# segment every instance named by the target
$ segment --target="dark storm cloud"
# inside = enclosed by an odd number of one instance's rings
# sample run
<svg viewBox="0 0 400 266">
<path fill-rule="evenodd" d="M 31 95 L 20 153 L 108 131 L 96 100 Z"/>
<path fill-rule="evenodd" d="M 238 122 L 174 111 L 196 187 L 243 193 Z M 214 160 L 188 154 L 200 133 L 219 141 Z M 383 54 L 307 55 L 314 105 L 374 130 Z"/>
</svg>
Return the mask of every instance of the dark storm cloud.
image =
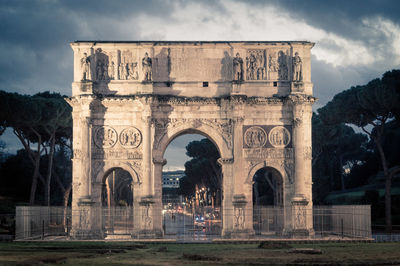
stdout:
<svg viewBox="0 0 400 266">
<path fill-rule="evenodd" d="M 398 60 L 399 56 L 393 48 L 397 45 L 392 32 L 387 33 L 387 29 L 380 28 L 379 20 L 386 20 L 399 28 L 400 22 L 400 5 L 398 0 L 364 0 L 360 1 L 338 0 L 332 1 L 310 0 L 301 1 L 293 0 L 273 0 L 267 1 L 259 0 L 236 0 L 251 5 L 255 8 L 259 6 L 273 6 L 277 12 L 284 12 L 294 19 L 308 24 L 315 28 L 321 29 L 328 33 L 332 33 L 346 40 L 353 41 L 360 44 L 366 48 L 368 53 L 364 56 L 374 56 L 375 61 L 370 64 L 353 63 L 334 65 L 312 57 L 312 78 L 314 85 L 314 92 L 316 97 L 321 98 L 315 105 L 315 110 L 324 105 L 336 94 L 355 85 L 362 85 L 375 78 L 379 77 L 386 71 L 400 67 Z M 317 41 L 315 49 L 320 48 L 333 54 L 342 53 L 344 48 L 334 39 L 323 38 Z"/>
<path fill-rule="evenodd" d="M 333 96 L 344 90 L 350 89 L 352 86 L 363 85 L 375 78 L 381 77 L 383 73 L 389 70 L 386 65 L 353 65 L 344 67 L 342 66 L 338 66 L 334 67 L 333 65 L 317 59 L 315 56 L 312 56 L 312 76 L 314 95 L 318 100 L 313 107 L 314 111 L 323 106 L 333 98 Z"/>
<path fill-rule="evenodd" d="M 278 7 L 287 12 L 294 18 L 303 21 L 312 26 L 326 30 L 326 31 L 335 33 L 348 38 L 360 38 L 365 34 L 359 32 L 362 25 L 362 19 L 367 17 L 376 16 L 384 17 L 398 24 L 400 23 L 400 3 L 396 0 L 336 0 L 332 1 L 310 0 L 299 1 L 297 0 L 272 0 L 268 1 L 260 0 L 236 0 L 238 1 L 251 4 L 257 8 L 258 5 L 270 5 Z"/>
<path fill-rule="evenodd" d="M 170 9 L 165 1 L 107 1 L 1 1 L 0 6 L 0 47 L 1 51 L 0 68 L 0 89 L 30 94 L 45 90 L 52 90 L 59 91 L 65 94 L 70 94 L 70 84 L 72 80 L 73 58 L 69 42 L 80 39 L 113 40 L 135 39 L 139 34 L 136 30 L 135 25 L 124 25 L 124 21 L 140 14 L 149 14 L 161 17 L 168 17 Z"/>
</svg>

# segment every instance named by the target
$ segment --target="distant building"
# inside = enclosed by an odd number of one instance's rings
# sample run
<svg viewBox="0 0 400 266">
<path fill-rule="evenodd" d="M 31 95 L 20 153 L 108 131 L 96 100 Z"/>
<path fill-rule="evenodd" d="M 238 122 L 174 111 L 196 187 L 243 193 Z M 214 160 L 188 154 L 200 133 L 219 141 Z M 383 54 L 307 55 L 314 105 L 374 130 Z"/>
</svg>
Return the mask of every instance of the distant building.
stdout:
<svg viewBox="0 0 400 266">
<path fill-rule="evenodd" d="M 173 171 L 163 172 L 162 175 L 163 182 L 162 185 L 163 188 L 179 188 L 179 181 L 184 175 L 184 171 L 179 170 L 177 171 Z"/>
</svg>

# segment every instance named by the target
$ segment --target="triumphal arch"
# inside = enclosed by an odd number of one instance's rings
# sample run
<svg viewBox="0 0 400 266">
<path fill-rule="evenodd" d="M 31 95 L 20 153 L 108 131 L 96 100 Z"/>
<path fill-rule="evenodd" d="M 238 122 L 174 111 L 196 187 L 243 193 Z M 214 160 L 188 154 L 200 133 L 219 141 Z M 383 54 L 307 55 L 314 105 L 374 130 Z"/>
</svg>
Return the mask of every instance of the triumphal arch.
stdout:
<svg viewBox="0 0 400 266">
<path fill-rule="evenodd" d="M 99 213 L 104 179 L 113 169 L 122 169 L 128 172 L 132 178 L 133 200 L 134 204 L 132 236 L 162 237 L 163 233 L 161 210 L 162 178 L 162 168 L 166 161 L 163 156 L 167 145 L 176 137 L 186 133 L 196 133 L 206 136 L 216 145 L 221 157 L 218 161 L 222 168 L 222 237 L 248 237 L 253 235 L 253 175 L 263 167 L 272 168 L 280 176 L 282 187 L 281 203 L 283 207 L 282 234 L 289 236 L 307 236 L 313 234 L 312 214 L 311 133 L 312 105 L 314 101 L 311 78 L 310 53 L 313 43 L 301 41 L 283 42 L 219 42 L 145 41 L 122 42 L 96 41 L 77 41 L 70 44 L 74 52 L 74 80 L 72 84 L 72 97 L 67 100 L 73 108 L 73 201 L 72 236 L 79 238 L 104 238 L 102 217 Z"/>
</svg>

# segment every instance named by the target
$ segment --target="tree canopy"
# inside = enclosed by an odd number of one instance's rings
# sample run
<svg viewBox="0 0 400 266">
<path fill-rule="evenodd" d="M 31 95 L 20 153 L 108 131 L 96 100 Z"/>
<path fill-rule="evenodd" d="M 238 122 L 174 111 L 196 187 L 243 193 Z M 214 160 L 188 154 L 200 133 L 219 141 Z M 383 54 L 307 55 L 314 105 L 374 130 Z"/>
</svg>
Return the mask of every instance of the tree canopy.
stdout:
<svg viewBox="0 0 400 266">
<path fill-rule="evenodd" d="M 351 124 L 361 128 L 370 138 L 374 142 L 385 177 L 385 197 L 386 223 L 387 231 L 391 231 L 392 224 L 391 213 L 391 180 L 393 175 L 400 171 L 400 161 L 395 165 L 391 166 L 383 146 L 383 142 L 387 123 L 389 123 L 397 118 L 400 104 L 400 70 L 393 70 L 385 73 L 381 79 L 377 78 L 364 85 L 353 87 L 338 94 L 325 106 L 318 110 L 321 120 L 327 125 L 335 125 L 343 123 Z"/>
<path fill-rule="evenodd" d="M 195 187 L 208 187 L 212 193 L 219 194 L 221 189 L 222 175 L 221 168 L 217 161 L 220 156 L 216 146 L 208 139 L 201 139 L 203 140 L 190 142 L 186 147 L 186 155 L 193 158 L 185 163 L 185 176 L 180 179 L 180 189 L 179 193 L 186 196 L 192 196 L 195 192 Z"/>
<path fill-rule="evenodd" d="M 72 133 L 72 115 L 71 117 L 72 108 L 65 102 L 64 97 L 57 93 L 44 92 L 30 96 L 0 91 L 0 133 L 4 132 L 4 129 L 8 127 L 12 128 L 14 133 L 18 138 L 28 154 L 29 159 L 34 166 L 32 178 L 30 197 L 30 204 L 34 204 L 38 179 L 46 186 L 45 192 L 47 205 L 50 205 L 50 186 L 53 169 L 53 158 L 56 144 L 66 144 L 71 137 Z M 48 156 L 47 172 L 44 178 L 40 170 L 40 161 L 43 154 Z"/>
</svg>

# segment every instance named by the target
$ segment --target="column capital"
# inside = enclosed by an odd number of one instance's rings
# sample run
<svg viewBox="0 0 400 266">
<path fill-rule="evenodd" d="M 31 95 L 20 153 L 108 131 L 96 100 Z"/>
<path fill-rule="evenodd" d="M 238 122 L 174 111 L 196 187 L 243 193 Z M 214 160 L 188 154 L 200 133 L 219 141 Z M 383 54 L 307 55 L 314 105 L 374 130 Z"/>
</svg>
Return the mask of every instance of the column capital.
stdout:
<svg viewBox="0 0 400 266">
<path fill-rule="evenodd" d="M 222 166 L 222 165 L 227 164 L 233 164 L 234 160 L 234 158 L 219 158 L 218 160 L 217 158 L 217 163 Z"/>
<path fill-rule="evenodd" d="M 141 118 L 142 122 L 148 124 L 152 124 L 152 119 L 150 115 L 143 115 Z"/>
<path fill-rule="evenodd" d="M 167 164 L 167 160 L 163 158 L 153 158 L 153 163 L 156 164 L 161 164 L 163 166 Z"/>
<path fill-rule="evenodd" d="M 317 98 L 310 95 L 302 94 L 289 94 L 287 97 L 288 100 L 294 105 L 300 105 L 307 104 L 312 105 L 317 99 Z"/>
</svg>

